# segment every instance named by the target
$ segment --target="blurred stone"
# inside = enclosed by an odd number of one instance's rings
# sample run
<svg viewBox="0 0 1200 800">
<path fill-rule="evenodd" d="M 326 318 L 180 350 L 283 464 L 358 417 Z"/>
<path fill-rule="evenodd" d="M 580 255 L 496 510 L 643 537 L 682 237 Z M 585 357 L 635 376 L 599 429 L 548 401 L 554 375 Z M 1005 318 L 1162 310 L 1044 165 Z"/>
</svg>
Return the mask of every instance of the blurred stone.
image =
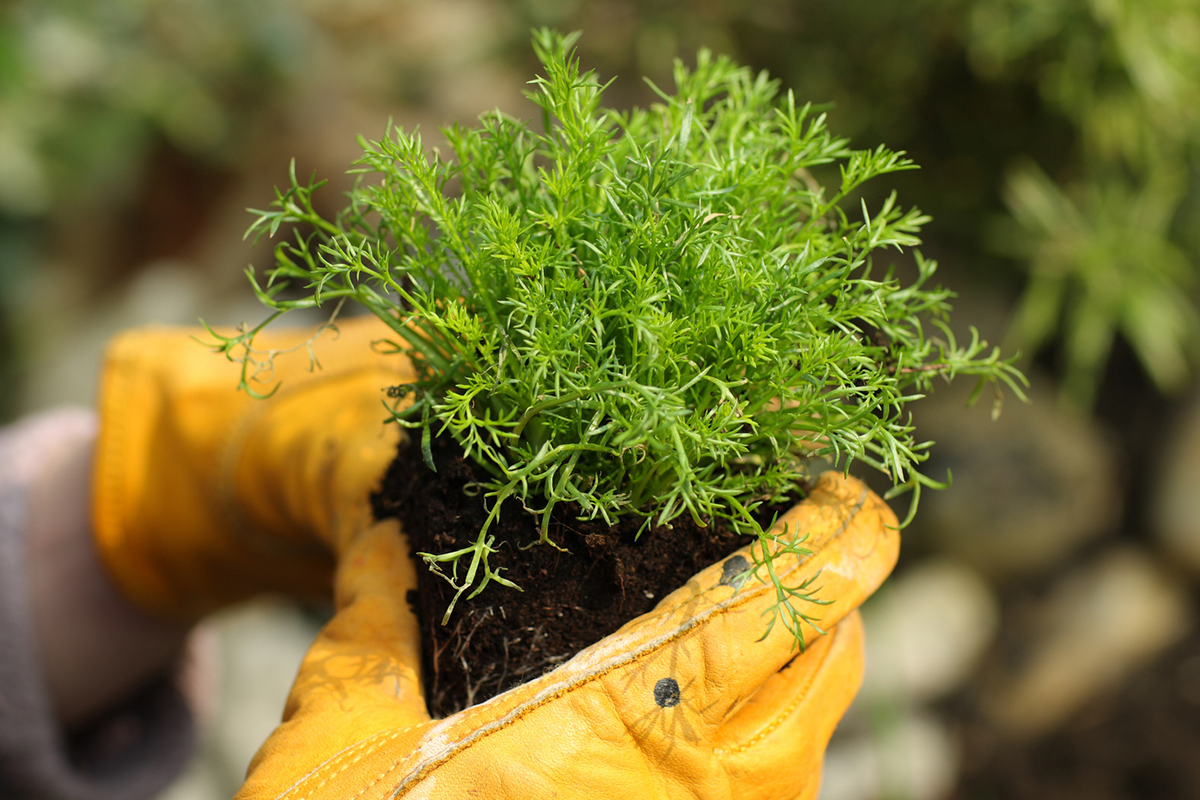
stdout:
<svg viewBox="0 0 1200 800">
<path fill-rule="evenodd" d="M 452 70 L 447 70 L 437 78 L 432 94 L 437 98 L 436 110 L 447 120 L 473 120 L 485 113 L 498 110 L 520 119 L 530 118 L 536 109 L 526 100 L 522 92 L 525 87 L 522 75 L 514 69 L 489 63 L 469 65 Z"/>
<path fill-rule="evenodd" d="M 904 714 L 875 726 L 869 734 L 834 739 L 825 755 L 820 800 L 881 800 L 885 798 L 905 798 L 909 800 L 935 800 L 946 795 L 956 780 L 959 760 L 957 748 L 945 724 L 926 712 Z"/>
<path fill-rule="evenodd" d="M 989 585 L 974 569 L 943 559 L 932 559 L 906 570 L 902 575 L 888 582 L 863 608 L 866 637 L 866 665 L 862 694 L 868 698 L 882 697 L 916 703 L 941 697 L 956 689 L 969 677 L 979 658 L 995 637 L 999 617 L 998 604 Z"/>
<path fill-rule="evenodd" d="M 223 800 L 229 797 L 228 787 L 224 785 L 206 762 L 201 759 L 193 759 L 182 774 L 165 790 L 155 800 Z"/>
<path fill-rule="evenodd" d="M 201 730 L 200 745 L 187 770 L 156 800 L 223 800 L 233 795 L 243 782 L 250 760 L 281 720 L 285 701 L 304 655 L 318 631 L 317 621 L 291 604 L 263 600 L 225 612 L 202 622 L 203 636 L 215 641 L 216 677 L 205 680 L 216 687 L 215 710 L 207 712 L 208 720 Z"/>
<path fill-rule="evenodd" d="M 267 311 L 240 280 L 235 291 L 221 291 L 227 287 L 208 279 L 193 263 L 178 261 L 159 261 L 141 271 L 119 292 L 112 293 L 105 303 L 97 303 L 95 308 L 69 315 L 57 313 L 38 320 L 38 334 L 28 355 L 30 364 L 19 407 L 23 413 L 65 404 L 94 405 L 106 348 L 110 340 L 121 331 L 144 325 L 192 326 L 199 332 L 199 319 L 215 326 L 229 326 L 248 320 L 256 323 L 267 315 Z M 300 314 L 291 314 L 282 322 L 286 325 L 314 325 L 324 320 L 325 316 L 305 310 Z M 197 341 L 197 350 L 205 347 Z"/>
<path fill-rule="evenodd" d="M 196 324 L 198 313 L 197 299 L 202 295 L 203 288 L 196 273 L 180 262 L 159 262 L 137 274 L 120 293 L 113 293 L 107 304 L 97 303 L 94 308 L 69 318 L 52 316 L 42 321 L 47 327 L 45 334 L 37 336 L 30 357 L 30 369 L 22 401 L 22 410 L 34 410 L 65 403 L 93 405 L 105 348 L 109 340 L 122 329 L 142 324 Z M 63 277 L 49 272 L 45 277 L 48 286 Z"/>
<path fill-rule="evenodd" d="M 426 68 L 440 69 L 483 60 L 520 34 L 522 28 L 506 4 L 479 0 L 439 0 L 417 4 L 391 4 L 390 18 L 380 20 L 377 24 L 385 28 L 388 42 L 403 54 L 406 62 L 420 64 Z"/>
<path fill-rule="evenodd" d="M 1049 731 L 1060 724 L 1089 699 L 1118 685 L 1125 677 L 1182 638 L 1190 628 L 1191 612 L 1188 594 L 1149 557 L 1135 549 L 1114 548 L 1087 565 L 1061 578 L 1044 604 L 1031 617 L 1021 648 L 1009 654 L 1007 667 L 985 687 L 981 703 L 984 714 L 1003 731 L 1020 736 L 1032 736 Z"/>
<path fill-rule="evenodd" d="M 972 409 L 965 406 L 974 384 L 965 377 L 914 405 L 917 439 L 936 442 L 921 472 L 943 481 L 949 469 L 954 481 L 948 490 L 924 492 L 913 533 L 995 578 L 1037 573 L 1056 563 L 1083 543 L 1112 529 L 1119 520 L 1121 494 L 1112 447 L 1091 421 L 1062 412 L 1047 388 L 1049 382 L 1034 375 L 1027 405 L 1007 394 L 999 419 L 990 421 L 992 398 L 987 392 Z"/>
<path fill-rule="evenodd" d="M 1200 398 L 1196 399 L 1175 425 L 1166 442 L 1165 460 L 1158 485 L 1153 509 L 1155 533 L 1159 542 L 1175 563 L 1179 563 L 1200 576 Z"/>
</svg>

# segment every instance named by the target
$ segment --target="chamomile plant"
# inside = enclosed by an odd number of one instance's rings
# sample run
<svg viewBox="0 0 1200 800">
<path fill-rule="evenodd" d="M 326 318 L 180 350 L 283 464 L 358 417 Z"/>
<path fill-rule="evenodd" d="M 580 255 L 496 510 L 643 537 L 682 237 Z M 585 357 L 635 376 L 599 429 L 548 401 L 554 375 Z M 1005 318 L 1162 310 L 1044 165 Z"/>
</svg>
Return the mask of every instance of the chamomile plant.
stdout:
<svg viewBox="0 0 1200 800">
<path fill-rule="evenodd" d="M 905 407 L 940 378 L 968 375 L 1021 392 L 1022 375 L 976 335 L 958 343 L 947 324 L 949 291 L 929 285 L 936 265 L 916 254 L 916 278 L 907 284 L 880 262 L 892 252 L 917 246 L 926 217 L 890 196 L 874 209 L 854 200 L 862 183 L 914 165 L 883 147 L 857 151 L 827 130 L 825 117 L 768 78 L 702 50 L 692 68 L 676 64 L 674 89 L 649 108 L 615 112 L 602 107 L 603 84 L 580 66 L 572 37 L 541 29 L 532 38 L 543 68 L 527 95 L 541 111 L 536 125 L 493 111 L 473 126 L 448 126 L 443 147 L 427 147 L 419 133 L 392 128 L 378 141 L 361 140 L 360 179 L 343 211 L 330 220 L 315 212 L 312 198 L 321 183 L 293 181 L 255 221 L 248 235 L 275 236 L 282 226 L 295 226 L 295 236 L 279 243 L 264 282 L 249 272 L 259 298 L 274 312 L 262 324 L 219 339 L 216 347 L 242 364 L 245 388 L 268 356 L 254 349 L 254 335 L 289 310 L 359 302 L 385 322 L 394 335 L 384 346 L 412 357 L 418 379 L 390 391 L 386 402 L 396 422 L 413 430 L 428 463 L 432 436 L 448 434 L 491 476 L 482 489 L 492 512 L 469 547 L 420 556 L 455 588 L 454 601 L 509 582 L 488 560 L 499 544 L 489 529 L 504 501 L 517 501 L 538 518 L 540 546 L 555 547 L 548 526 L 552 511 L 566 503 L 581 518 L 636 516 L 661 525 L 687 514 L 703 525 L 717 518 L 758 539 L 750 574 L 775 585 L 778 602 L 769 626 L 781 621 L 802 645 L 815 588 L 783 586 L 771 565 L 780 553 L 802 551 L 802 543 L 758 525 L 755 512 L 764 504 L 795 499 L 802 492 L 811 459 L 866 463 L 891 479 L 894 494 L 939 484 L 917 471 L 929 447 L 916 441 Z"/>
</svg>

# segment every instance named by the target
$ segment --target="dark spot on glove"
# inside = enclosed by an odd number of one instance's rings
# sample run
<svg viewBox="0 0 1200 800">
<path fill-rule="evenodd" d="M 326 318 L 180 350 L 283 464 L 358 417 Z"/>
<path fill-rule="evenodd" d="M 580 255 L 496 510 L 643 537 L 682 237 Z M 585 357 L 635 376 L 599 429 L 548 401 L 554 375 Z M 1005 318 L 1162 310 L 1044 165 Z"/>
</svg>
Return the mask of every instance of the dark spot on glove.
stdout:
<svg viewBox="0 0 1200 800">
<path fill-rule="evenodd" d="M 718 585 L 727 585 L 735 588 L 740 588 L 741 584 L 745 581 L 746 575 L 750 567 L 748 560 L 743 555 L 734 555 L 723 564 L 722 576 Z"/>
<path fill-rule="evenodd" d="M 680 688 L 678 682 L 672 678 L 663 678 L 656 682 L 654 689 L 654 699 L 657 705 L 664 708 L 674 707 L 680 703 Z"/>
</svg>

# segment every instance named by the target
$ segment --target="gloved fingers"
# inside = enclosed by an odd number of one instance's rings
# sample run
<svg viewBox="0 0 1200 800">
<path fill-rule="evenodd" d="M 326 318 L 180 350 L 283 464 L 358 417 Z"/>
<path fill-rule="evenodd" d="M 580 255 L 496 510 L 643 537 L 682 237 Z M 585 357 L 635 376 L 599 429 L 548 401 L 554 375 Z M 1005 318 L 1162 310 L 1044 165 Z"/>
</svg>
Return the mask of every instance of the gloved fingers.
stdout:
<svg viewBox="0 0 1200 800">
<path fill-rule="evenodd" d="M 750 698 L 724 697 L 714 707 L 733 709 L 715 728 L 705 721 L 712 709 L 702 707 L 696 684 L 665 678 L 654 680 L 636 665 L 611 667 L 595 681 L 569 666 L 437 724 L 407 758 L 400 758 L 380 779 L 401 790 L 414 789 L 435 769 L 437 786 L 465 792 L 482 773 L 495 785 L 523 787 L 523 791 L 496 792 L 496 796 L 573 797 L 611 796 L 780 798 L 815 797 L 825 745 L 860 684 L 862 665 L 862 632 L 859 614 L 852 611 L 843 622 L 769 677 Z M 510 754 L 502 763 L 492 763 L 496 751 Z M 479 747 L 485 740 L 496 749 Z"/>
<path fill-rule="evenodd" d="M 385 387 L 412 379 L 409 359 L 375 351 L 371 342 L 393 335 L 388 326 L 373 317 L 345 321 L 338 330 L 284 329 L 263 335 L 256 343 L 263 382 L 251 387 L 263 393 L 280 381 L 279 391 L 266 401 L 236 390 L 242 366 L 210 351 L 199 342 L 213 338 L 202 329 L 148 328 L 117 336 L 108 349 L 99 399 L 101 425 L 94 463 L 92 499 L 95 540 L 110 573 L 124 595 L 148 612 L 190 622 L 220 607 L 267 590 L 308 597 L 327 597 L 333 568 L 330 536 L 313 533 L 330 527 L 331 508 L 344 508 L 364 500 L 387 462 L 343 476 L 339 468 L 355 463 L 348 454 L 329 448 L 330 404 L 318 408 L 303 404 L 304 389 L 353 379 L 369 405 L 359 416 L 362 427 L 376 433 L 387 413 L 383 406 Z M 249 473 L 239 465 L 252 431 L 260 433 L 255 442 L 276 441 L 289 446 L 305 437 L 291 434 L 299 427 L 307 427 L 310 440 L 319 440 L 327 457 L 295 462 L 292 449 L 266 450 L 259 446 L 250 456 Z M 295 410 L 279 432 L 259 430 L 258 424 L 281 419 L 273 410 L 285 398 Z M 296 488 L 300 464 L 317 478 L 338 478 Z M 303 518 L 319 495 L 315 519 Z M 339 418 L 339 433 L 350 427 L 344 415 Z M 314 356 L 325 363 L 326 369 L 312 369 Z M 275 354 L 270 370 L 266 368 L 266 353 Z M 268 505 L 279 497 L 284 508 Z M 318 456 L 315 443 L 306 452 Z M 275 480 L 282 471 L 290 481 Z"/>
<path fill-rule="evenodd" d="M 420 685 L 420 629 L 406 593 L 416 587 L 416 568 L 398 522 L 393 519 L 375 523 L 362 533 L 342 556 L 335 580 L 335 615 L 319 634 L 301 665 L 294 691 L 310 702 L 336 702 L 342 710 L 352 713 L 386 707 L 392 727 L 422 721 L 429 718 Z M 290 698 L 285 717 L 297 710 Z M 323 687 L 334 687 L 331 693 Z"/>
<path fill-rule="evenodd" d="M 558 670 L 444 721 L 427 751 L 413 755 L 410 777 L 448 759 L 458 759 L 480 739 L 480 731 L 498 732 L 523 720 L 531 723 L 553 707 L 571 707 L 571 715 L 556 714 L 555 729 L 562 743 L 594 739 L 633 748 L 644 759 L 694 777 L 706 769 L 705 747 L 724 722 L 797 654 L 794 638 L 779 624 L 764 638 L 765 616 L 775 602 L 774 588 L 752 579 L 737 587 L 727 567 L 732 557 L 699 573 L 686 587 L 666 597 L 659 607 L 581 652 Z M 880 585 L 894 564 L 899 547 L 894 514 L 858 481 L 827 472 L 809 498 L 784 518 L 808 535 L 813 554 L 803 559 L 785 555 L 778 560 L 779 576 L 791 586 L 820 572 L 820 596 L 832 602 L 818 608 L 822 626 L 829 631 Z"/>
<path fill-rule="evenodd" d="M 395 457 L 402 430 L 390 422 L 383 400 L 387 386 L 412 378 L 410 373 L 386 370 L 373 365 L 357 370 L 346 370 L 313 378 L 289 391 L 286 384 L 270 400 L 256 405 L 229 438 L 221 483 L 257 529 L 277 539 L 300 534 L 303 539 L 322 543 L 338 555 L 368 522 L 356 516 L 365 510 L 370 493 Z"/>
<path fill-rule="evenodd" d="M 763 611 L 774 602 L 771 587 L 749 581 L 736 586 L 744 567 L 728 571 L 729 559 L 700 573 L 656 609 L 582 652 L 555 671 L 448 718 L 425 723 L 414 671 L 361 669 L 371 655 L 394 664 L 417 664 L 415 624 L 403 600 L 415 569 L 394 536 L 396 528 L 382 522 L 346 551 L 338 578 L 339 613 L 309 653 L 288 710 L 288 720 L 262 750 L 247 786 L 247 796 L 344 797 L 460 796 L 479 787 L 495 797 L 793 797 L 807 790 L 800 775 L 820 771 L 820 751 L 859 682 L 857 616 L 851 616 L 835 633 L 810 640 L 810 649 L 798 658 L 794 640 L 779 625 L 765 639 Z M 804 559 L 782 556 L 776 565 L 789 586 L 822 569 L 820 596 L 834 600 L 821 608 L 822 626 L 831 631 L 883 580 L 897 556 L 896 521 L 884 505 L 857 482 L 836 475 L 824 477 L 810 498 L 786 517 L 808 534 L 814 554 Z M 819 752 L 810 754 L 788 748 L 796 736 Z M 307 752 L 303 774 L 297 775 L 295 752 Z M 777 703 L 792 711 L 772 716 L 766 706 Z M 330 664 L 337 666 L 336 679 L 326 679 Z"/>
<path fill-rule="evenodd" d="M 742 798 L 816 797 L 824 750 L 833 731 L 853 699 L 861 682 L 863 663 L 863 632 L 860 614 L 854 610 L 833 631 L 819 639 L 770 678 L 728 718 L 714 738 L 716 751 L 736 783 L 745 787 Z"/>
<path fill-rule="evenodd" d="M 777 558 L 776 575 L 785 587 L 795 587 L 810 581 L 807 590 L 820 604 L 796 597 L 791 602 L 796 611 L 811 618 L 811 622 L 793 621 L 808 642 L 813 642 L 819 631 L 831 631 L 881 585 L 894 566 L 898 556 L 899 538 L 895 516 L 882 500 L 857 481 L 827 472 L 806 502 L 791 510 L 780 522 L 789 526 L 789 533 L 809 536 L 802 545 L 813 554 L 802 557 L 788 555 Z M 789 611 L 781 605 L 775 585 L 753 576 L 726 599 L 717 592 L 710 616 L 697 638 L 704 685 L 723 697 L 749 697 L 797 654 L 797 642 L 788 627 Z M 773 618 L 774 624 L 765 638 L 762 633 Z M 707 577 L 711 583 L 717 575 L 714 567 Z"/>
<path fill-rule="evenodd" d="M 276 781 L 278 775 L 295 773 L 294 760 L 299 752 L 317 771 L 336 772 L 338 766 L 380 750 L 379 736 L 394 736 L 429 719 L 420 683 L 420 631 L 405 595 L 416 586 L 415 567 L 396 519 L 378 522 L 364 531 L 343 554 L 335 580 L 336 616 L 323 628 L 305 656 L 285 708 L 284 721 L 255 757 L 244 793 L 255 795 L 260 781 Z M 309 786 L 323 782 L 322 776 L 309 774 Z"/>
<path fill-rule="evenodd" d="M 688 585 L 666 597 L 657 608 L 581 654 L 562 670 L 561 680 L 584 680 L 587 673 L 603 673 L 608 690 L 623 697 L 622 712 L 631 725 L 657 708 L 680 706 L 693 725 L 715 730 L 744 699 L 752 696 L 798 652 L 795 639 L 779 619 L 763 637 L 778 602 L 774 586 L 743 573 L 750 557 L 744 551 L 699 573 Z M 899 540 L 895 518 L 885 504 L 858 481 L 827 472 L 809 498 L 779 521 L 809 537 L 805 544 L 813 554 L 803 558 L 786 554 L 776 560 L 776 573 L 787 587 L 815 577 L 810 587 L 827 606 L 796 601 L 800 611 L 812 615 L 823 630 L 831 630 L 881 584 L 896 562 Z M 803 631 L 810 642 L 817 633 L 805 623 Z"/>
</svg>

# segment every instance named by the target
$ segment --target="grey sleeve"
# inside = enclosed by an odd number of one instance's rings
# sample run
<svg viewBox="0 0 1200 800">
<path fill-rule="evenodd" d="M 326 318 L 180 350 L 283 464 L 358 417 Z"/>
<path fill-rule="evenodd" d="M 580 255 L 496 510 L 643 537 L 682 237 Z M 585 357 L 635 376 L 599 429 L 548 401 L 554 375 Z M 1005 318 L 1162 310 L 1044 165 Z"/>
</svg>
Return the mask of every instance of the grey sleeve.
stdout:
<svg viewBox="0 0 1200 800">
<path fill-rule="evenodd" d="M 153 797 L 180 773 L 193 748 L 194 732 L 190 710 L 171 676 L 165 676 L 144 687 L 134 698 L 81 732 L 66 737 L 57 722 L 40 668 L 27 573 L 28 499 L 32 477 L 37 474 L 38 455 L 67 429 L 78 437 L 81 425 L 94 432 L 94 415 L 88 411 L 71 409 L 45 413 L 0 430 L 0 797 L 11 800 L 136 800 Z"/>
</svg>

